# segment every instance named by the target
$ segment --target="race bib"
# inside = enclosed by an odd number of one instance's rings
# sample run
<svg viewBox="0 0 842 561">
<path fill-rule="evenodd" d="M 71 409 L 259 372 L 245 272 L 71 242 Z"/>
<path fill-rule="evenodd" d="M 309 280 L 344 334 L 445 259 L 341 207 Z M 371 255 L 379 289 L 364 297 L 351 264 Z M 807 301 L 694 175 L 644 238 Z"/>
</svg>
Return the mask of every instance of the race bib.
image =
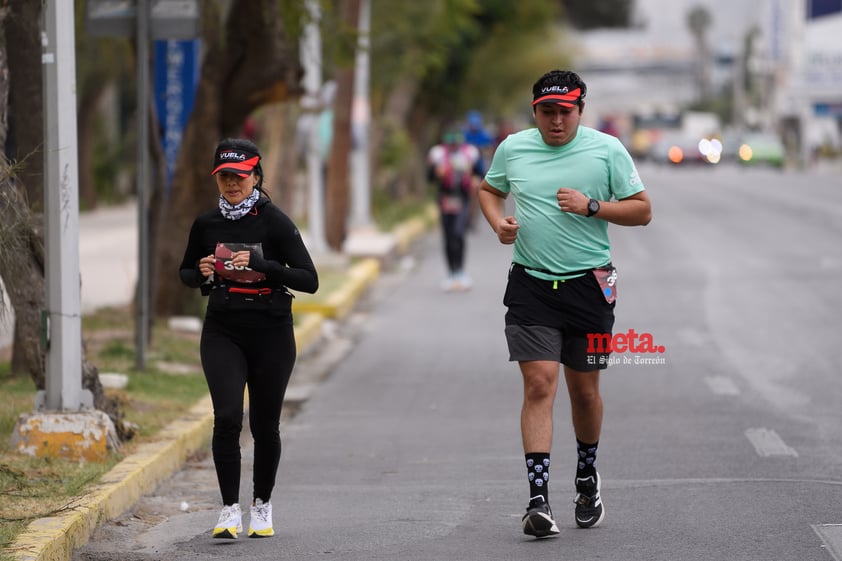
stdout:
<svg viewBox="0 0 842 561">
<path fill-rule="evenodd" d="M 615 302 L 617 294 L 617 288 L 616 284 L 617 280 L 617 269 L 612 267 L 592 269 L 598 283 L 607 303 L 611 304 L 611 303 Z"/>
<path fill-rule="evenodd" d="M 464 203 L 463 199 L 459 196 L 445 195 L 441 197 L 441 207 L 443 212 L 447 214 L 458 214 L 462 210 Z"/>
<path fill-rule="evenodd" d="M 249 284 L 263 281 L 266 277 L 264 273 L 256 271 L 248 267 L 234 267 L 232 257 L 234 253 L 241 251 L 249 250 L 263 258 L 262 244 L 258 243 L 254 244 L 242 243 L 221 242 L 216 244 L 215 255 L 215 273 L 219 278 L 223 278 L 235 282 Z"/>
</svg>

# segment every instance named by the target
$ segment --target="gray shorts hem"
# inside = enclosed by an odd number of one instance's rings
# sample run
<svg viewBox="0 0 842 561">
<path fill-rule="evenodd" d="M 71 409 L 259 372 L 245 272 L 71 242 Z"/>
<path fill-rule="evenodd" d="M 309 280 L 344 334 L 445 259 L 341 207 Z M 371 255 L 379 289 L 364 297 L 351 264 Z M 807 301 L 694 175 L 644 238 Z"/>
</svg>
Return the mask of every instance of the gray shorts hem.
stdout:
<svg viewBox="0 0 842 561">
<path fill-rule="evenodd" d="M 543 326 L 534 326 L 506 325 L 505 332 L 509 353 L 509 361 L 513 362 L 530 361 L 554 361 L 581 372 L 607 369 L 609 353 L 588 353 L 585 349 L 584 339 L 580 341 L 573 340 L 564 344 L 561 332 L 554 328 Z"/>
</svg>

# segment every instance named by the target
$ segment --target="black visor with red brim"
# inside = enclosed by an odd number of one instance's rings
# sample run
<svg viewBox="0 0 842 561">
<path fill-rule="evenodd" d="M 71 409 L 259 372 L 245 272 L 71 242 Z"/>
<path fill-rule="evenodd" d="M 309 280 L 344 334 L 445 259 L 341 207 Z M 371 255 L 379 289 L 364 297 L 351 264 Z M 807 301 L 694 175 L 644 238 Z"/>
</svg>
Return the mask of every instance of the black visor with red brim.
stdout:
<svg viewBox="0 0 842 561">
<path fill-rule="evenodd" d="M 532 106 L 545 103 L 560 105 L 566 107 L 573 107 L 577 105 L 583 96 L 580 88 L 576 88 L 572 90 L 566 87 L 558 86 L 551 86 L 543 88 L 539 95 L 533 99 Z"/>
<path fill-rule="evenodd" d="M 246 177 L 251 174 L 253 170 L 258 164 L 260 160 L 260 156 L 251 152 L 239 149 L 226 149 L 219 150 L 215 157 L 214 166 L 211 176 L 221 172 L 228 172 L 236 174 L 242 177 Z"/>
</svg>

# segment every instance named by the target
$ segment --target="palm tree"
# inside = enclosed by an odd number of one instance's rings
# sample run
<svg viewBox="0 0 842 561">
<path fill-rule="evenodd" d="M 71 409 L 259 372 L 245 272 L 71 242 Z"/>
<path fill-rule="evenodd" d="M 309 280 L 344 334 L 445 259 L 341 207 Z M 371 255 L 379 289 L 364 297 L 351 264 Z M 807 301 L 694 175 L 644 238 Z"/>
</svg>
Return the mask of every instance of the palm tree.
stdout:
<svg viewBox="0 0 842 561">
<path fill-rule="evenodd" d="M 697 61 L 696 64 L 696 77 L 700 100 L 706 98 L 710 92 L 711 72 L 711 54 L 707 34 L 712 22 L 712 17 L 708 9 L 702 6 L 694 6 L 688 13 L 686 22 L 688 28 L 693 36 L 696 46 Z"/>
</svg>

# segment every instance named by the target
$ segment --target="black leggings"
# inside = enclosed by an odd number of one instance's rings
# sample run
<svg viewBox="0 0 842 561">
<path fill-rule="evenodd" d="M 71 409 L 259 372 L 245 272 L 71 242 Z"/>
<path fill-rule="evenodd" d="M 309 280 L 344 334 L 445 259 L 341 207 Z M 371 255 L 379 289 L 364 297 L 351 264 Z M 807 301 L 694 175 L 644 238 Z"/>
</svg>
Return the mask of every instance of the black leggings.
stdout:
<svg viewBox="0 0 842 561">
<path fill-rule="evenodd" d="M 466 234 L 468 226 L 470 209 L 466 203 L 462 210 L 457 213 L 452 214 L 441 212 L 440 216 L 443 232 L 443 237 L 445 256 L 449 273 L 457 273 L 463 270 L 466 241 Z"/>
<path fill-rule="evenodd" d="M 241 456 L 239 441 L 243 423 L 244 404 L 243 400 L 244 388 L 248 386 L 249 404 L 249 424 L 254 441 L 253 479 L 254 497 L 266 502 L 270 500 L 281 455 L 281 443 L 279 425 L 284 396 L 296 358 L 296 347 L 292 325 L 276 324 L 260 327 L 245 326 L 209 315 L 204 322 L 200 345 L 201 360 L 214 408 L 214 420 L 212 450 L 218 481 L 224 506 L 239 503 Z"/>
</svg>

